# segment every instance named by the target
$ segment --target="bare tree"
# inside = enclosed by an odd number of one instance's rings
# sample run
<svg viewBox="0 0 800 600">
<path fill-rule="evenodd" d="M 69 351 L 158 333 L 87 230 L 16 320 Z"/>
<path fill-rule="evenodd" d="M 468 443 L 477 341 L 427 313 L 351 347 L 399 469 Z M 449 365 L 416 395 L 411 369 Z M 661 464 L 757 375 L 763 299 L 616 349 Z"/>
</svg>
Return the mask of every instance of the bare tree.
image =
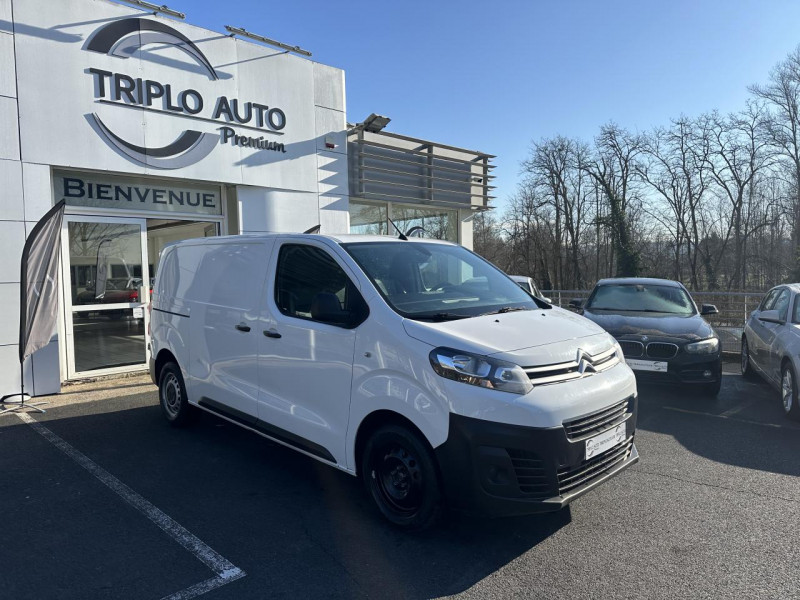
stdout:
<svg viewBox="0 0 800 600">
<path fill-rule="evenodd" d="M 492 211 L 481 211 L 474 216 L 473 221 L 473 244 L 475 251 L 491 262 L 503 268 L 507 253 L 504 252 L 504 241 L 501 235 L 500 227 Z"/>
<path fill-rule="evenodd" d="M 602 127 L 592 145 L 558 135 L 532 143 L 530 157 L 522 164 L 522 182 L 501 218 L 482 216 L 475 229 L 475 246 L 506 270 L 536 277 L 543 288 L 585 286 L 604 276 L 645 274 L 679 279 L 696 289 L 752 290 L 765 288 L 790 278 L 800 281 L 800 47 L 774 68 L 767 85 L 751 87 L 754 96 L 741 111 L 723 115 L 714 112 L 695 118 L 683 116 L 642 136 L 610 122 Z"/>
<path fill-rule="evenodd" d="M 695 131 L 695 124 L 685 116 L 672 122 L 669 128 L 656 129 L 646 139 L 644 150 L 644 159 L 638 166 L 638 172 L 656 193 L 654 214 L 665 230 L 672 233 L 674 246 L 673 271 L 675 279 L 682 279 L 682 260 L 684 249 L 690 272 L 690 285 L 695 289 L 699 288 L 698 259 L 700 244 L 700 233 L 698 215 L 708 184 L 708 175 L 706 167 L 708 159 L 708 146 L 699 139 Z"/>
<path fill-rule="evenodd" d="M 732 236 L 734 243 L 734 269 L 728 282 L 728 289 L 740 289 L 746 284 L 746 273 L 745 250 L 747 241 L 755 225 L 750 218 L 752 211 L 748 210 L 748 205 L 752 203 L 759 173 L 768 166 L 770 158 L 767 139 L 764 134 L 764 109 L 760 103 L 751 100 L 744 111 L 723 117 L 715 113 L 703 117 L 708 159 L 707 165 L 722 197 L 729 202 L 730 218 L 724 235 L 723 254 Z"/>
<path fill-rule="evenodd" d="M 541 224 L 546 229 L 551 231 L 553 245 L 558 251 L 553 254 L 555 285 L 571 287 L 583 285 L 580 245 L 585 223 L 586 206 L 590 189 L 586 184 L 586 174 L 577 166 L 585 160 L 588 150 L 585 144 L 560 136 L 554 138 L 542 140 L 533 144 L 530 158 L 522 163 L 522 171 L 525 175 L 527 183 L 550 209 L 548 214 L 552 215 L 551 227 Z M 562 249 L 567 251 L 567 257 Z"/>
<path fill-rule="evenodd" d="M 584 162 L 580 167 L 597 182 L 604 195 L 609 207 L 607 223 L 611 230 L 614 247 L 617 255 L 616 272 L 617 276 L 636 276 L 639 271 L 639 256 L 634 247 L 634 241 L 630 225 L 630 204 L 635 195 L 633 187 L 636 181 L 637 171 L 637 160 L 643 149 L 643 140 L 640 135 L 629 132 L 613 123 L 603 125 L 595 143 L 596 148 L 595 155 Z"/>
<path fill-rule="evenodd" d="M 791 171 L 794 191 L 791 210 L 793 258 L 792 280 L 800 280 L 800 46 L 772 69 L 767 83 L 762 85 L 752 85 L 749 89 L 755 96 L 767 102 L 771 110 L 770 118 L 765 121 L 766 127 L 772 143 L 787 163 Z"/>
</svg>

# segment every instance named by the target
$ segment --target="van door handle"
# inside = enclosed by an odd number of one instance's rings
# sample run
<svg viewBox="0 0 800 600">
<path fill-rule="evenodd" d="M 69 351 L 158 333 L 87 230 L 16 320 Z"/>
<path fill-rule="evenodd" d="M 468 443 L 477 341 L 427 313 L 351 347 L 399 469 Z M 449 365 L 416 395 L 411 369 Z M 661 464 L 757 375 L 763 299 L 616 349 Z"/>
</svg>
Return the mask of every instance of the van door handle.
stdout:
<svg viewBox="0 0 800 600">
<path fill-rule="evenodd" d="M 249 332 L 251 331 L 251 327 L 243 323 L 239 323 L 235 327 L 238 331 L 245 332 Z"/>
<path fill-rule="evenodd" d="M 282 337 L 280 333 L 279 333 L 273 329 L 274 330 L 264 330 L 263 333 L 266 337 L 278 339 Z"/>
</svg>

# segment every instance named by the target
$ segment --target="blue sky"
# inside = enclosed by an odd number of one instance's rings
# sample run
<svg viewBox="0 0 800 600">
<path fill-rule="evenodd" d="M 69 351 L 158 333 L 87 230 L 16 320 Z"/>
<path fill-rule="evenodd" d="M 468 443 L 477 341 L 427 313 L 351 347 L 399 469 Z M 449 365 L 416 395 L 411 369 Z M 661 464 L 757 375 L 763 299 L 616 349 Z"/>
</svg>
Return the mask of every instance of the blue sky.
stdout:
<svg viewBox="0 0 800 600">
<path fill-rule="evenodd" d="M 456 1 L 352 2 L 233 0 L 167 0 L 170 7 L 187 12 L 187 22 L 221 32 L 227 23 L 313 51 L 313 59 L 346 70 L 348 119 L 356 123 L 373 111 L 393 118 L 387 130 L 496 154 L 496 204 L 501 207 L 517 186 L 520 162 L 526 158 L 531 140 L 558 134 L 591 139 L 602 123 L 613 120 L 632 129 L 645 130 L 682 114 L 693 115 L 716 108 L 724 112 L 740 109 L 748 96 L 746 85 L 765 80 L 771 67 L 800 43 L 800 2 L 785 0 L 648 0 Z"/>
</svg>

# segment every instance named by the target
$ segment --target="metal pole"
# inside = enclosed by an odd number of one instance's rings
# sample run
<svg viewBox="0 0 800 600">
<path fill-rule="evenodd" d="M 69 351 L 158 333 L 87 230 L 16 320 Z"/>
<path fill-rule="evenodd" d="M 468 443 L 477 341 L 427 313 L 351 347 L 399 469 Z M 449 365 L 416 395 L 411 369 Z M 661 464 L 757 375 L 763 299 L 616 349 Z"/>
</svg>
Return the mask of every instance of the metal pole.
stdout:
<svg viewBox="0 0 800 600">
<path fill-rule="evenodd" d="M 24 380 L 24 360 L 20 362 L 20 401 L 7 401 L 3 398 L 3 403 L 13 404 L 17 404 L 17 406 L 13 406 L 0 411 L 0 415 L 11 412 L 28 408 L 32 409 L 41 413 L 46 413 L 44 409 L 39 408 L 39 405 L 46 404 L 48 402 L 25 403 Z"/>
</svg>

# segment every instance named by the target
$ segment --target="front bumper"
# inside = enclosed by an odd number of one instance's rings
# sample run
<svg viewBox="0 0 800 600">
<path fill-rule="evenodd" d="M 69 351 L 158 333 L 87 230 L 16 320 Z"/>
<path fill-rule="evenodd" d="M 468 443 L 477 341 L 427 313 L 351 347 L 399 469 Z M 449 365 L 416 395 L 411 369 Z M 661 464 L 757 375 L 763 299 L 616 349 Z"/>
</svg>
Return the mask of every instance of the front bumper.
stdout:
<svg viewBox="0 0 800 600">
<path fill-rule="evenodd" d="M 637 380 L 643 383 L 684 384 L 714 384 L 722 377 L 722 362 L 721 355 L 690 355 L 680 350 L 675 357 L 666 361 L 669 365 L 666 373 L 634 370 Z M 708 370 L 712 374 L 707 377 L 703 374 Z"/>
<path fill-rule="evenodd" d="M 448 440 L 435 450 L 440 467 L 445 495 L 450 508 L 468 513 L 492 516 L 520 515 L 559 510 L 576 498 L 591 490 L 638 461 L 639 455 L 633 441 L 635 430 L 637 407 L 636 396 L 628 400 L 628 411 L 624 419 L 626 434 L 623 442 L 589 460 L 585 459 L 586 439 L 597 433 L 570 439 L 564 427 L 536 428 L 499 423 L 451 414 Z"/>
</svg>

